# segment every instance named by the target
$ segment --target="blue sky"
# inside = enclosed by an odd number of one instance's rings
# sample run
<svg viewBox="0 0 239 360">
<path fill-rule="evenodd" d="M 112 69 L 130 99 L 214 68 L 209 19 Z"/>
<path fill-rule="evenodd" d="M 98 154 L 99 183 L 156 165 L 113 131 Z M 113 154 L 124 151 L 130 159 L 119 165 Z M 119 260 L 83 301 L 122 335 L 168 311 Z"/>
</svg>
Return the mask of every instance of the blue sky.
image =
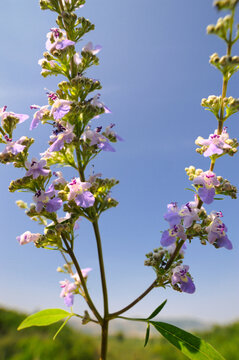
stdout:
<svg viewBox="0 0 239 360">
<path fill-rule="evenodd" d="M 109 292 L 110 310 L 115 311 L 125 306 L 147 288 L 154 279 L 153 270 L 143 266 L 146 253 L 159 246 L 161 231 L 168 227 L 163 217 L 168 202 L 175 201 L 181 204 L 191 200 L 191 192 L 185 190 L 190 184 L 183 168 L 190 165 L 207 170 L 210 161 L 195 153 L 194 140 L 200 135 L 206 138 L 217 126 L 213 115 L 200 107 L 201 98 L 214 94 L 220 96 L 222 79 L 220 73 L 209 65 L 208 58 L 214 52 L 224 55 L 225 49 L 224 43 L 215 37 L 206 35 L 206 25 L 216 22 L 218 14 L 208 0 L 195 1 L 129 0 L 116 1 L 102 0 L 90 0 L 79 13 L 96 24 L 96 30 L 88 34 L 82 42 L 82 46 L 90 40 L 104 47 L 100 55 L 100 66 L 91 70 L 90 74 L 103 82 L 102 101 L 112 109 L 112 115 L 106 115 L 95 121 L 95 125 L 107 126 L 111 121 L 117 124 L 116 130 L 126 141 L 117 144 L 117 153 L 102 153 L 94 164 L 94 170 L 106 177 L 115 177 L 121 181 L 112 194 L 120 202 L 119 206 L 103 215 L 100 222 Z M 208 209 L 222 210 L 229 235 L 234 247 L 232 251 L 201 245 L 196 238 L 188 248 L 185 261 L 190 267 L 198 291 L 193 295 L 181 294 L 170 290 L 156 289 L 128 314 L 147 315 L 167 297 L 168 303 L 161 317 L 191 317 L 214 322 L 228 322 L 239 318 L 238 298 L 239 294 L 238 281 L 239 271 L 238 262 L 239 250 L 237 230 L 239 209 L 237 199 L 214 202 Z M 59 296 L 60 289 L 58 282 L 63 279 L 56 271 L 57 266 L 62 265 L 61 257 L 57 253 L 35 248 L 31 245 L 19 247 L 15 237 L 27 230 L 41 232 L 40 228 L 27 217 L 14 203 L 19 199 L 30 200 L 29 196 L 8 193 L 7 189 L 10 181 L 25 174 L 18 169 L 1 165 L 1 226 L 0 259 L 1 287 L 0 304 L 28 311 L 53 307 L 65 307 Z M 0 89 L 1 107 L 7 104 L 10 111 L 32 114 L 28 107 L 32 104 L 46 105 L 45 88 L 55 91 L 58 78 L 41 78 L 38 62 L 44 50 L 46 33 L 54 26 L 55 14 L 39 10 L 38 1 L 25 0 L 23 4 L 16 0 L 1 3 L 2 48 L 0 62 Z M 80 225 L 77 248 L 81 266 L 94 268 L 88 280 L 90 292 L 101 309 L 101 291 L 95 243 L 91 227 L 83 220 Z M 29 132 L 29 122 L 18 126 L 17 136 L 27 135 L 37 138 L 31 153 L 36 156 L 47 148 L 48 128 L 42 126 L 33 132 Z M 229 179 L 234 185 L 238 185 L 238 156 L 232 158 L 224 157 L 216 163 L 215 172 Z M 238 136 L 238 115 L 234 115 L 228 122 L 229 133 L 233 138 Z M 238 74 L 230 82 L 227 94 L 238 97 Z M 82 313 L 85 307 L 82 301 L 76 300 L 75 311 Z M 238 56 L 238 43 L 232 52 Z M 74 174 L 67 171 L 69 179 Z"/>
</svg>

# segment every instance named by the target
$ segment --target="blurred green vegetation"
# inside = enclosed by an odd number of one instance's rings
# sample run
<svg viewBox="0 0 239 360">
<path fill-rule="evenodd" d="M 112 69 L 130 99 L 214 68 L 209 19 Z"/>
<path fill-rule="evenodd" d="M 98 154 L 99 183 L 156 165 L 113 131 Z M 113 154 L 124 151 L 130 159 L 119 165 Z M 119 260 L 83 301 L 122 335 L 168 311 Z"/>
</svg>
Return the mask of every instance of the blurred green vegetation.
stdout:
<svg viewBox="0 0 239 360">
<path fill-rule="evenodd" d="M 19 331 L 16 330 L 21 321 L 26 317 L 26 315 L 4 309 L 0 309 L 0 360 L 99 360 L 99 355 L 98 351 L 100 342 L 98 337 L 84 334 L 66 326 L 54 342 L 52 338 L 60 326 L 60 323 L 47 327 L 35 327 Z M 109 360 L 182 360 L 187 358 L 160 336 L 151 338 L 147 347 L 143 347 L 144 340 L 137 338 L 126 338 L 122 331 L 114 336 L 111 336 L 109 342 Z M 213 345 L 227 360 L 239 360 L 239 322 L 225 326 L 215 326 L 209 331 L 196 334 Z"/>
</svg>

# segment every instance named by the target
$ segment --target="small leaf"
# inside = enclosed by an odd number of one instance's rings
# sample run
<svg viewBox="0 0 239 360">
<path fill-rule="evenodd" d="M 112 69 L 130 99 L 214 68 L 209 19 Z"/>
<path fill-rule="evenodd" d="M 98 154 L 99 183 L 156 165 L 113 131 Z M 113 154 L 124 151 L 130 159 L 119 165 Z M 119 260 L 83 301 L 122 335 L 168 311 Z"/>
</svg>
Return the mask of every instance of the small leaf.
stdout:
<svg viewBox="0 0 239 360">
<path fill-rule="evenodd" d="M 214 200 L 224 200 L 224 198 L 215 198 L 214 196 Z"/>
<path fill-rule="evenodd" d="M 196 193 L 196 191 L 190 188 L 185 188 L 185 190 L 188 190 L 193 192 Z"/>
<path fill-rule="evenodd" d="M 54 323 L 67 317 L 71 316 L 71 313 L 61 309 L 47 309 L 42 311 L 41 311 L 31 315 L 24 319 L 17 329 L 18 330 L 33 326 L 46 326 Z"/>
<path fill-rule="evenodd" d="M 154 317 L 158 315 L 158 313 L 162 310 L 165 305 L 167 301 L 166 299 L 162 304 L 157 307 L 153 312 L 147 319 L 149 320 L 154 318 Z"/>
<path fill-rule="evenodd" d="M 212 346 L 203 340 L 175 326 L 167 323 L 150 321 L 150 322 L 155 328 L 163 336 L 172 344 L 176 347 L 185 355 L 190 359 L 197 360 L 225 360 Z"/>
<path fill-rule="evenodd" d="M 53 340 L 55 340 L 57 336 L 67 323 L 71 318 L 73 315 L 74 314 L 71 314 L 60 327 L 56 333 L 53 338 Z"/>
<path fill-rule="evenodd" d="M 148 323 L 146 331 L 145 340 L 144 346 L 145 348 L 147 344 L 149 339 L 150 333 L 150 323 Z"/>
</svg>

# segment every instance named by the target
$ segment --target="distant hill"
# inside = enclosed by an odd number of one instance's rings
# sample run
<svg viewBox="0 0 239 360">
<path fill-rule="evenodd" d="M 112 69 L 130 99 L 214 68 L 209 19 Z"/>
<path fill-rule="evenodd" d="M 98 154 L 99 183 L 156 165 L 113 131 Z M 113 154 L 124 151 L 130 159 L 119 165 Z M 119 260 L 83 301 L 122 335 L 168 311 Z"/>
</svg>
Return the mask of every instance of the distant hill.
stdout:
<svg viewBox="0 0 239 360">
<path fill-rule="evenodd" d="M 0 308 L 0 360 L 97 360 L 99 359 L 99 345 L 100 341 L 99 336 L 83 333 L 68 326 L 67 325 L 54 342 L 52 339 L 61 324 L 60 322 L 48 327 L 35 327 L 18 332 L 16 329 L 19 324 L 27 315 Z M 109 355 L 107 360 L 185 360 L 187 358 L 160 336 L 154 336 L 149 340 L 149 344 L 145 349 L 143 346 L 143 340 L 140 335 L 145 331 L 145 324 L 134 327 L 130 331 L 131 322 L 121 323 L 121 331 L 119 325 L 119 320 L 112 322 L 112 332 L 116 335 L 110 336 L 109 343 Z M 224 356 L 226 360 L 239 360 L 239 322 L 225 326 L 214 326 L 210 330 L 197 332 L 198 335 L 210 343 Z M 185 322 L 180 320 L 180 323 L 171 322 L 182 327 L 184 322 L 184 328 L 198 326 L 201 324 L 190 319 Z M 135 331 L 137 337 L 132 337 Z M 125 330 L 127 326 L 127 337 Z"/>
<path fill-rule="evenodd" d="M 124 320 L 120 319 L 116 319 L 110 323 L 109 331 L 111 335 L 117 334 L 119 332 L 123 332 L 126 336 L 133 337 L 139 337 L 141 338 L 145 336 L 145 324 L 143 323 Z M 157 321 L 163 321 L 172 324 L 181 328 L 187 331 L 198 331 L 209 330 L 213 326 L 212 324 L 193 319 L 176 319 L 162 319 Z M 71 322 L 72 327 L 80 331 L 84 332 L 88 334 L 92 334 L 96 335 L 99 334 L 99 330 L 98 326 L 92 323 L 87 326 L 81 325 L 78 319 L 72 319 Z M 152 329 L 152 334 L 158 334 L 156 330 Z"/>
</svg>

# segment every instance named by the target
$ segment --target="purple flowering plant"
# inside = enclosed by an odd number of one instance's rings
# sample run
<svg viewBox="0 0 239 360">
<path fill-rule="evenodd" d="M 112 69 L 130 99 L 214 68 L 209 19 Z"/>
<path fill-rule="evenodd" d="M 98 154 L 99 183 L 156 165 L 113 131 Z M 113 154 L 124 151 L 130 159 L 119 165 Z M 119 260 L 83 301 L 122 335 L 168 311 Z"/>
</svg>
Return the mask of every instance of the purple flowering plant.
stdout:
<svg viewBox="0 0 239 360">
<path fill-rule="evenodd" d="M 222 73 L 223 81 L 222 94 L 202 99 L 201 105 L 214 114 L 217 121 L 217 129 L 206 138 L 198 137 L 195 142 L 199 147 L 195 151 L 211 159 L 210 168 L 205 170 L 196 169 L 193 165 L 185 169 L 193 188 L 194 198 L 180 206 L 175 202 L 168 204 L 164 218 L 168 225 L 166 230 L 162 231 L 161 246 L 146 254 L 145 265 L 152 267 L 156 275 L 154 282 L 139 296 L 127 306 L 113 313 L 109 309 L 107 288 L 100 232 L 98 223 L 101 213 L 119 204 L 111 195 L 111 190 L 119 181 L 102 177 L 99 173 L 86 178 L 85 172 L 91 162 L 103 151 L 116 152 L 111 143 L 124 140 L 114 131 L 115 124 L 109 124 L 104 131 L 99 122 L 96 127 L 91 127 L 91 121 L 98 122 L 101 114 L 110 114 L 110 110 L 100 99 L 101 82 L 87 76 L 86 69 L 99 64 L 98 55 L 102 47 L 89 42 L 80 49 L 79 42 L 85 34 L 94 29 L 94 25 L 88 20 L 77 15 L 76 11 L 85 5 L 85 0 L 40 0 L 41 10 L 51 10 L 57 14 L 57 27 L 52 27 L 47 35 L 46 49 L 39 63 L 42 69 L 41 76 L 60 75 L 66 79 L 59 83 L 56 90 L 47 93 L 47 105 L 30 105 L 34 113 L 29 126 L 33 133 L 40 123 L 49 128 L 49 146 L 39 156 L 28 160 L 28 152 L 35 139 L 23 136 L 19 139 L 13 139 L 13 133 L 17 126 L 28 119 L 28 115 L 8 112 L 5 105 L 0 111 L 1 123 L 0 130 L 1 134 L 0 141 L 5 146 L 0 154 L 0 162 L 24 169 L 26 174 L 21 178 L 12 181 L 9 187 L 10 192 L 27 191 L 32 194 L 33 202 L 29 206 L 20 199 L 16 204 L 21 208 L 25 209 L 27 216 L 44 226 L 43 234 L 27 231 L 16 237 L 20 245 L 32 243 L 38 248 L 53 249 L 61 253 L 65 263 L 56 270 L 67 277 L 60 282 L 60 296 L 70 310 L 52 309 L 44 310 L 30 316 L 20 324 L 19 329 L 37 325 L 46 325 L 66 318 L 65 323 L 73 316 L 80 318 L 83 324 L 94 322 L 101 327 L 101 339 L 100 360 L 107 359 L 108 330 L 109 322 L 117 318 L 133 321 L 144 321 L 147 326 L 144 346 L 148 344 L 151 325 L 190 359 L 224 359 L 219 353 L 204 341 L 172 325 L 154 320 L 166 304 L 166 300 L 147 318 L 136 319 L 120 316 L 140 301 L 156 287 L 170 287 L 177 291 L 192 294 L 196 289 L 193 278 L 189 271 L 189 265 L 183 263 L 184 253 L 194 238 L 198 238 L 203 245 L 209 244 L 217 248 L 232 249 L 232 244 L 227 234 L 227 228 L 222 219 L 223 215 L 219 209 L 208 214 L 203 205 L 214 204 L 218 194 L 236 199 L 237 189 L 228 180 L 215 174 L 214 170 L 216 159 L 228 155 L 233 156 L 237 151 L 238 143 L 235 138 L 230 138 L 224 123 L 231 115 L 239 111 L 239 100 L 227 96 L 227 86 L 230 78 L 239 68 L 239 56 L 232 56 L 232 47 L 239 38 L 239 30 L 235 31 L 234 17 L 238 0 L 216 0 L 215 5 L 218 10 L 229 10 L 229 15 L 219 19 L 217 25 L 208 25 L 207 32 L 218 36 L 226 42 L 227 54 L 221 57 L 214 53 L 210 58 L 210 63 Z M 74 251 L 75 237 L 75 230 L 79 228 L 78 221 L 82 218 L 91 223 L 94 230 L 99 260 L 104 310 L 103 314 L 98 310 L 88 290 L 87 281 L 91 268 L 82 269 Z M 88 307 L 82 315 L 72 311 L 77 295 L 82 296 Z M 62 172 L 56 171 L 56 166 L 72 168 L 72 178 L 67 179 Z M 63 217 L 59 217 L 58 211 L 66 213 Z M 51 316 L 53 320 L 42 320 Z"/>
</svg>

